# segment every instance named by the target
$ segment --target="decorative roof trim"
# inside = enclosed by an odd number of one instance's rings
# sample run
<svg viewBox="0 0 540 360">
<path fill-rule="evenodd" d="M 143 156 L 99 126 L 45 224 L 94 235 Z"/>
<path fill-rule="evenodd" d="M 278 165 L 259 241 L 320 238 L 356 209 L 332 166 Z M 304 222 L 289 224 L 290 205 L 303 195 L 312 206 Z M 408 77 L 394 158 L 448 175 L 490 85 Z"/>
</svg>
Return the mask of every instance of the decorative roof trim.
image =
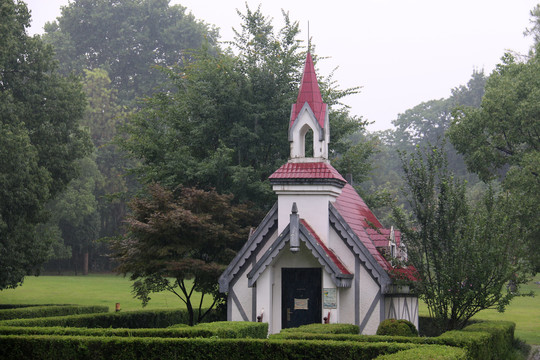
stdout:
<svg viewBox="0 0 540 360">
<path fill-rule="evenodd" d="M 329 203 L 329 221 L 333 228 L 338 234 L 348 245 L 354 252 L 380 286 L 382 293 L 384 293 L 392 281 L 387 273 L 368 250 L 352 229 L 333 205 L 332 203 Z"/>
<path fill-rule="evenodd" d="M 229 291 L 229 284 L 244 265 L 251 255 L 257 248 L 259 244 L 263 241 L 265 237 L 270 236 L 274 233 L 277 228 L 278 210 L 278 203 L 276 202 L 264 218 L 257 228 L 231 262 L 227 268 L 222 274 L 219 279 L 219 288 L 220 292 L 224 293 Z"/>
<path fill-rule="evenodd" d="M 293 121 L 290 127 L 289 126 L 288 139 L 289 141 L 293 141 L 293 134 L 294 130 L 297 126 L 298 122 L 298 119 L 304 111 L 307 111 L 312 121 L 317 128 L 319 135 L 319 141 L 323 141 L 325 138 L 325 133 L 324 129 L 320 124 L 311 107 L 307 101 L 303 105 L 297 116 Z M 328 107 L 324 103 L 325 107 L 324 111 L 325 115 L 325 124 L 328 123 Z M 295 111 L 296 104 L 293 104 L 291 110 L 291 118 Z"/>
<path fill-rule="evenodd" d="M 339 179 L 312 178 L 269 178 L 271 185 L 331 185 L 335 186 L 342 189 L 345 185 L 345 183 Z"/>
<path fill-rule="evenodd" d="M 330 275 L 334 284 L 338 287 L 351 287 L 353 276 L 348 270 L 346 273 L 341 270 L 328 253 L 330 250 L 323 248 L 311 232 L 304 225 L 304 219 L 299 223 L 299 239 L 302 240 L 314 256 Z M 286 243 L 290 241 L 290 223 L 261 258 L 254 266 L 248 274 L 248 286 L 252 288 L 260 276 L 285 247 Z"/>
</svg>

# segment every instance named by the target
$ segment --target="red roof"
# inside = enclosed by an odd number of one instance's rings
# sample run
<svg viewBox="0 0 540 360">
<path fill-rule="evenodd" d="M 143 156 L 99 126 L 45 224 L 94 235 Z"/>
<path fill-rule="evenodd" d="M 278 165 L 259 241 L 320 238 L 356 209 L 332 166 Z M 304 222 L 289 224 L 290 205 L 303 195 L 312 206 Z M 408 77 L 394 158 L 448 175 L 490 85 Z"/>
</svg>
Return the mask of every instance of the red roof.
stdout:
<svg viewBox="0 0 540 360">
<path fill-rule="evenodd" d="M 326 246 L 320 238 L 314 231 L 310 226 L 304 219 L 300 219 L 300 221 L 312 235 L 323 249 L 327 255 L 332 261 L 340 270 L 343 274 L 351 274 L 349 271 L 339 259 L 335 253 Z"/>
<path fill-rule="evenodd" d="M 334 205 L 343 218 L 349 225 L 363 244 L 383 269 L 387 271 L 392 278 L 406 278 L 413 281 L 417 281 L 416 270 L 414 267 L 410 266 L 406 268 L 394 268 L 381 254 L 376 248 L 377 243 L 384 241 L 386 247 L 390 234 L 390 229 L 383 229 L 381 224 L 352 186 L 347 183 L 342 190 Z M 399 231 L 395 231 L 396 243 L 399 244 L 400 236 Z"/>
<path fill-rule="evenodd" d="M 269 178 L 270 180 L 275 179 L 334 179 L 339 180 L 345 183 L 345 179 L 329 164 L 325 162 L 295 163 L 287 162 L 272 174 Z"/>
<path fill-rule="evenodd" d="M 384 258 L 376 248 L 368 232 L 374 225 L 377 229 L 383 227 L 362 199 L 350 184 L 346 184 L 342 190 L 342 192 L 335 202 L 334 206 L 362 242 L 367 249 L 384 270 L 390 270 L 392 267 L 388 261 Z"/>
<path fill-rule="evenodd" d="M 325 116 L 327 105 L 323 103 L 321 94 L 317 80 L 312 58 L 310 53 L 308 51 L 299 92 L 296 104 L 293 105 L 291 116 L 290 128 L 293 125 L 299 114 L 299 113 L 306 102 L 308 103 L 318 121 L 321 128 L 324 128 L 325 122 Z"/>
</svg>

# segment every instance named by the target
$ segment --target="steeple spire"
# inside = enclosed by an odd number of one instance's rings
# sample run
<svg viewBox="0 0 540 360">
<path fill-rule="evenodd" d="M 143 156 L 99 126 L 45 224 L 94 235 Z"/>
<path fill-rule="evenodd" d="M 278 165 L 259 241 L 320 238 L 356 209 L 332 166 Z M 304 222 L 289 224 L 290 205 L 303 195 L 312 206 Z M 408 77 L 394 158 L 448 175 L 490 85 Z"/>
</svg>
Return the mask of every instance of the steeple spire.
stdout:
<svg viewBox="0 0 540 360">
<path fill-rule="evenodd" d="M 317 79 L 311 54 L 308 51 L 300 88 L 296 104 L 293 104 L 290 126 L 291 128 L 305 103 L 307 102 L 322 129 L 325 127 L 325 120 L 327 105 L 323 103 L 321 94 Z"/>
</svg>

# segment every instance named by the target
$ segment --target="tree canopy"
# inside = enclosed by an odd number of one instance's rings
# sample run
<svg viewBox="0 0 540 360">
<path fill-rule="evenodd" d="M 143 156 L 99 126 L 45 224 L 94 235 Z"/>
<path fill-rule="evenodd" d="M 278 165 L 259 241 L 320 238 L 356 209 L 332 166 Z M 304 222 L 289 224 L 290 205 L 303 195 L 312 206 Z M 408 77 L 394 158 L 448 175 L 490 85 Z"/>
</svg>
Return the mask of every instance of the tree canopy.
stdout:
<svg viewBox="0 0 540 360">
<path fill-rule="evenodd" d="M 0 4 L 0 289 L 15 287 L 22 282 L 25 275 L 38 272 L 40 264 L 46 259 L 51 239 L 39 239 L 36 226 L 46 220 L 44 205 L 62 191 L 72 178 L 77 176 L 77 160 L 84 156 L 90 149 L 88 135 L 78 127 L 85 107 L 85 102 L 80 83 L 73 78 L 64 78 L 57 73 L 52 48 L 44 44 L 39 37 L 29 37 L 26 32 L 30 19 L 26 5 L 20 1 L 2 0 Z"/>
<path fill-rule="evenodd" d="M 238 48 L 238 55 L 212 47 L 208 44 L 202 48 L 189 54 L 189 60 L 167 72 L 173 89 L 160 93 L 145 100 L 141 105 L 141 111 L 134 115 L 126 127 L 127 137 L 121 140 L 123 148 L 142 163 L 134 171 L 143 183 L 156 182 L 171 187 L 181 184 L 232 193 L 239 202 L 250 200 L 262 208 L 269 208 L 273 201 L 273 194 L 267 181 L 268 176 L 288 159 L 289 153 L 287 130 L 290 108 L 297 95 L 305 53 L 301 51 L 298 38 L 298 24 L 289 20 L 288 15 L 284 14 L 285 26 L 276 33 L 270 22 L 258 8 L 255 12 L 246 7 L 246 14 L 240 13 L 243 22 L 232 45 Z M 345 151 L 348 147 L 343 145 L 347 135 L 363 127 L 363 122 L 348 115 L 346 109 L 340 109 L 331 113 L 333 150 Z M 322 81 L 326 102 L 335 104 L 349 92 L 331 88 Z"/>
<path fill-rule="evenodd" d="M 166 77 L 156 68 L 162 66 L 172 66 L 181 60 L 186 49 L 198 48 L 203 40 L 214 42 L 217 36 L 217 32 L 204 23 L 195 19 L 191 14 L 186 13 L 186 8 L 179 5 L 169 5 L 169 0 L 74 0 L 62 8 L 61 16 L 55 21 L 46 24 L 44 40 L 54 46 L 58 58 L 62 64 L 63 71 L 67 73 L 74 72 L 80 74 L 86 69 L 90 70 L 101 68 L 107 71 L 121 101 L 130 102 L 137 97 L 151 94 L 155 88 L 161 86 Z"/>
<path fill-rule="evenodd" d="M 442 330 L 461 329 L 471 317 L 481 310 L 489 308 L 498 308 L 501 312 L 516 293 L 513 287 L 526 282 L 529 269 L 522 260 L 526 250 L 520 239 L 525 230 L 510 217 L 511 201 L 505 194 L 497 195 L 491 190 L 487 191 L 482 201 L 473 205 L 467 201 L 464 182 L 455 177 L 448 169 L 445 155 L 442 147 L 428 146 L 420 148 L 410 156 L 402 154 L 406 196 L 413 213 L 410 221 L 400 207 L 394 207 L 394 217 L 406 243 L 410 261 L 417 269 L 420 280 L 415 286 L 421 299 L 426 303 L 431 315 L 436 318 Z M 510 281 L 513 288 L 503 289 Z"/>
<path fill-rule="evenodd" d="M 112 255 L 119 264 L 118 270 L 134 281 L 133 292 L 146 305 L 150 298 L 150 293 L 167 290 L 178 296 L 185 304 L 189 313 L 189 325 L 199 322 L 208 313 L 201 308 L 205 296 L 210 295 L 214 300 L 210 309 L 224 301 L 223 295 L 218 293 L 218 278 L 248 237 L 250 226 L 258 214 L 248 210 L 246 205 L 231 205 L 232 196 L 218 194 L 215 190 L 207 191 L 185 187 L 180 187 L 172 191 L 154 184 L 147 187 L 147 194 L 134 198 L 130 204 L 131 214 L 126 218 L 128 234 L 112 242 Z M 194 291 L 200 292 L 202 297 L 199 303 L 193 303 L 192 296 Z"/>
<path fill-rule="evenodd" d="M 503 187 L 515 200 L 517 211 L 514 221 L 521 224 L 523 228 L 528 230 L 524 239 L 530 246 L 530 253 L 537 268 L 540 268 L 540 257 L 536 249 L 540 246 L 540 221 L 538 216 L 540 209 L 540 125 L 538 119 L 540 115 L 540 106 L 538 101 L 540 94 L 540 57 L 537 49 L 526 62 L 519 62 L 510 54 L 505 55 L 486 83 L 485 95 L 479 108 L 461 108 L 454 112 L 455 118 L 449 131 L 450 138 L 458 151 L 464 154 L 468 168 L 485 180 L 496 178 L 502 180 Z"/>
</svg>

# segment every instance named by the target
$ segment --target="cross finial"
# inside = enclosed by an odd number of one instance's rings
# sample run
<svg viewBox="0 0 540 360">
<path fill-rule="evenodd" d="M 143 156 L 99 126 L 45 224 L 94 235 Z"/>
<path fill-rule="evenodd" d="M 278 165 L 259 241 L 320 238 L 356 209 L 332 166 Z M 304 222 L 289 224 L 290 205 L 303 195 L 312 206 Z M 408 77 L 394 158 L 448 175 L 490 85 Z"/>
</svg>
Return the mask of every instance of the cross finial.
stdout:
<svg viewBox="0 0 540 360">
<path fill-rule="evenodd" d="M 310 31 L 309 20 L 308 22 L 308 52 L 311 52 L 311 46 Z"/>
</svg>

